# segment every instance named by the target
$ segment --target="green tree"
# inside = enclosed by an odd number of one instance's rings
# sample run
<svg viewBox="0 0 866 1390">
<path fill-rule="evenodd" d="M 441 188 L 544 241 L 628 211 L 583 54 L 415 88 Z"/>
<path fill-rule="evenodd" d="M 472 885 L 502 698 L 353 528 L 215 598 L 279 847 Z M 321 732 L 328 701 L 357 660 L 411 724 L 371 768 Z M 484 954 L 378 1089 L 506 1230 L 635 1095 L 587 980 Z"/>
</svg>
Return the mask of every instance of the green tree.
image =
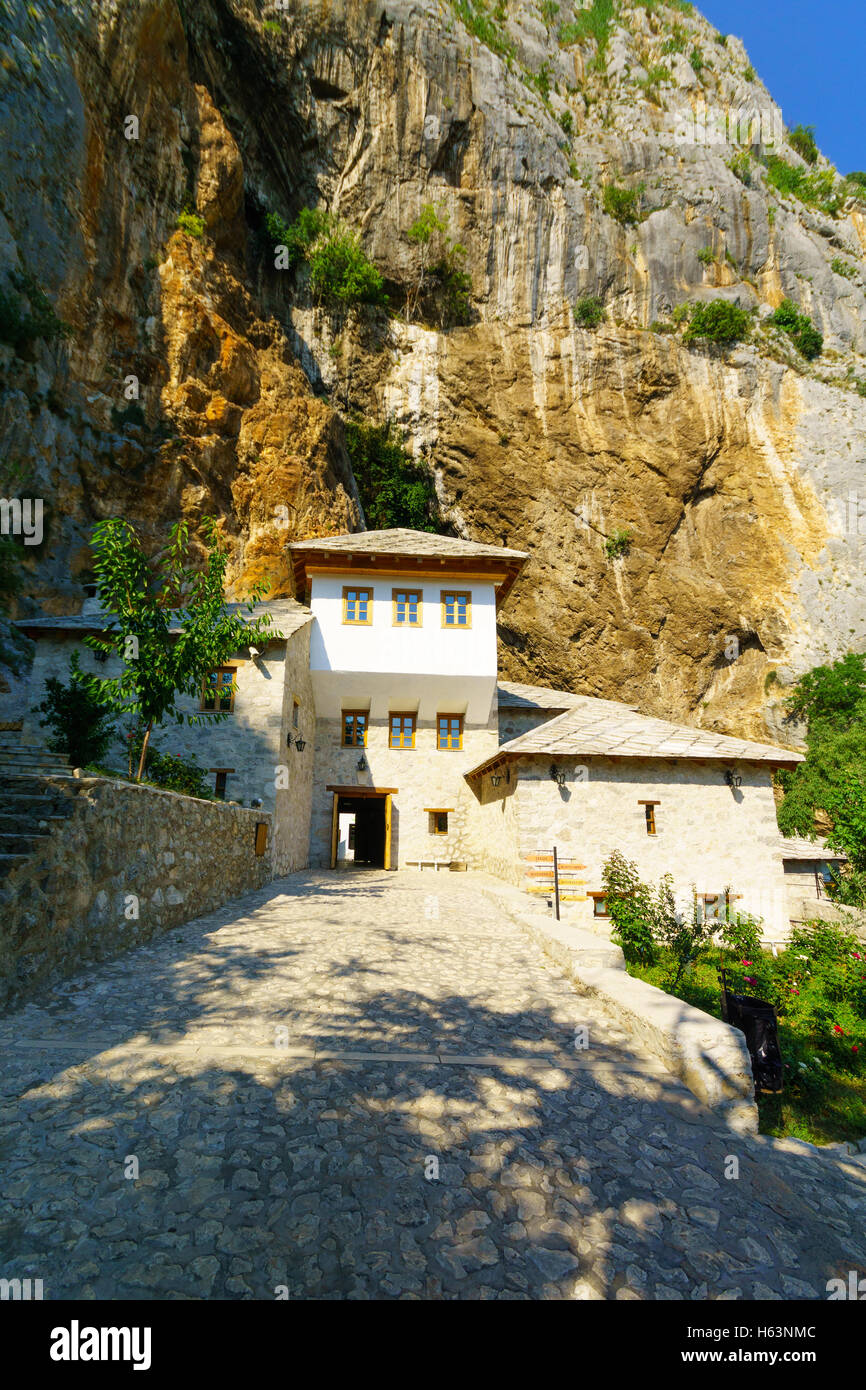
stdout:
<svg viewBox="0 0 866 1390">
<path fill-rule="evenodd" d="M 694 305 L 691 311 L 690 322 L 683 339 L 687 342 L 702 339 L 718 344 L 726 345 L 747 338 L 751 327 L 751 317 L 748 311 L 723 299 L 715 299 L 709 302 Z"/>
<path fill-rule="evenodd" d="M 67 753 L 73 766 L 84 767 L 100 761 L 115 734 L 115 728 L 107 704 L 92 688 L 91 684 L 81 671 L 77 653 L 73 653 L 70 663 L 69 682 L 65 684 L 55 677 L 48 677 L 45 686 L 45 698 L 37 708 L 45 717 L 39 720 L 41 726 L 51 730 L 48 746 L 52 751 Z"/>
<path fill-rule="evenodd" d="M 789 334 L 800 352 L 807 360 L 811 360 L 820 354 L 823 348 L 823 337 L 813 324 L 809 316 L 801 313 L 795 303 L 789 299 L 785 299 L 774 312 L 768 322 Z"/>
<path fill-rule="evenodd" d="M 866 905 L 866 655 L 850 653 L 833 664 L 817 667 L 800 678 L 787 702 L 790 716 L 807 721 L 806 760 L 792 771 L 781 771 L 777 777 L 785 795 L 777 814 L 782 833 L 813 836 L 816 812 L 825 812 L 834 824 L 828 839 L 831 846 L 848 854 L 850 868 L 837 882 L 835 893 L 839 900 L 855 905 Z"/>
<path fill-rule="evenodd" d="M 423 205 L 420 216 L 406 232 L 407 239 L 418 247 L 418 269 L 407 294 L 406 319 L 417 317 L 422 299 L 429 298 L 441 327 L 468 322 L 472 281 L 463 268 L 467 249 L 449 235 L 449 213 L 438 211 L 433 202 Z"/>
<path fill-rule="evenodd" d="M 408 454 L 398 430 L 392 421 L 376 424 L 354 419 L 346 423 L 347 447 L 368 527 L 378 529 L 401 527 L 434 532 L 443 530 L 433 478 L 426 464 L 418 462 Z"/>
<path fill-rule="evenodd" d="M 265 643 L 275 633 L 269 616 L 247 620 L 227 609 L 222 593 L 228 557 L 220 544 L 214 520 L 206 517 L 202 526 L 207 549 L 203 569 L 190 564 L 190 544 L 187 524 L 179 521 L 171 529 L 167 546 L 154 563 L 149 562 L 133 527 L 122 519 L 109 519 L 96 525 L 91 543 L 98 594 L 108 615 L 104 635 L 88 634 L 84 641 L 102 656 L 117 656 L 123 664 L 122 674 L 114 677 L 83 676 L 94 699 L 119 714 L 133 714 L 144 728 L 137 780 L 141 780 L 152 730 L 171 716 L 178 723 L 198 724 L 228 717 L 219 711 L 202 715 L 185 714 L 175 709 L 178 695 L 197 695 L 205 675 L 248 644 Z M 250 614 L 267 585 L 255 585 L 244 609 Z"/>
<path fill-rule="evenodd" d="M 798 124 L 791 132 L 789 136 L 789 142 L 792 147 L 808 164 L 812 165 L 817 161 L 819 152 L 815 138 L 815 127 Z"/>
</svg>

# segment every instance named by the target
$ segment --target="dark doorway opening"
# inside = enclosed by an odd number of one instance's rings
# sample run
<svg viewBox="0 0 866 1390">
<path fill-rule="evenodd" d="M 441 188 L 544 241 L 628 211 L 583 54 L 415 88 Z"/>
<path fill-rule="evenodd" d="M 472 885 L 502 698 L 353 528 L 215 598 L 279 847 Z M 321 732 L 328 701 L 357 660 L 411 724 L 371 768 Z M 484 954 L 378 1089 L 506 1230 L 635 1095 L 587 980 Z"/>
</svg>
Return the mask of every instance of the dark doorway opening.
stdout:
<svg viewBox="0 0 866 1390">
<path fill-rule="evenodd" d="M 338 814 L 351 813 L 355 815 L 354 841 L 354 864 L 358 866 L 384 868 L 386 832 L 386 800 L 385 795 L 361 797 L 339 796 Z"/>
</svg>

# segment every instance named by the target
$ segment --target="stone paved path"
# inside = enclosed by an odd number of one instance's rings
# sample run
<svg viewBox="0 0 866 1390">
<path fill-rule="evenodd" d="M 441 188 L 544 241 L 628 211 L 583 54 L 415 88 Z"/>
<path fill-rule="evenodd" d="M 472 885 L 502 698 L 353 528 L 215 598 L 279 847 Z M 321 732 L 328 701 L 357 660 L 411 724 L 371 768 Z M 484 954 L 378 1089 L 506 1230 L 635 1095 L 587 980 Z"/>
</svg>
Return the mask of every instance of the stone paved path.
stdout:
<svg viewBox="0 0 866 1390">
<path fill-rule="evenodd" d="M 571 987 L 485 893 L 483 876 L 296 874 L 61 986 L 0 1022 L 3 1065 L 0 1087 L 0 1277 L 43 1278 L 45 1298 L 274 1298 L 278 1287 L 294 1298 L 825 1298 L 828 1278 L 866 1269 L 866 1172 L 850 1162 L 777 1152 L 769 1141 L 735 1136 Z M 575 1028 L 589 1028 L 589 1047 L 575 1049 Z M 739 1160 L 739 1179 L 724 1177 L 729 1155 Z"/>
</svg>

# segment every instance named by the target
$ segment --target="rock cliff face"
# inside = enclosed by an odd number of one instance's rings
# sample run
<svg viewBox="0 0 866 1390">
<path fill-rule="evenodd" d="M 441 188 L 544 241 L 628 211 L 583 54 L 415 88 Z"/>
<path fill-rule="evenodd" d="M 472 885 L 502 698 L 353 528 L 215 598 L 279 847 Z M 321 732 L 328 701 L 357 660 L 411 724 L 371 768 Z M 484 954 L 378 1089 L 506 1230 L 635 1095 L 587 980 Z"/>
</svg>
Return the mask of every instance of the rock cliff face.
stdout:
<svg viewBox="0 0 866 1390">
<path fill-rule="evenodd" d="M 0 349 L 0 441 L 49 506 L 47 540 L 27 553 L 33 598 L 50 611 L 75 610 L 88 574 L 88 529 L 99 516 L 126 514 L 156 543 L 174 517 L 217 514 L 231 548 L 234 591 L 266 575 L 285 593 L 284 543 L 294 535 L 361 529 L 364 520 L 344 443 L 342 417 L 394 418 L 434 472 L 443 516 L 460 535 L 527 549 L 532 557 L 503 617 L 501 665 L 510 678 L 571 687 L 707 726 L 785 739 L 778 697 L 804 667 L 866 643 L 866 396 L 865 206 L 855 185 L 833 183 L 826 160 L 805 164 L 737 39 L 723 42 L 690 6 L 618 6 L 613 22 L 583 36 L 574 5 L 396 0 L 254 4 L 248 0 L 30 5 L 4 0 L 0 55 L 1 266 L 32 273 L 74 331 L 60 344 Z M 326 207 L 358 232 L 389 288 L 393 310 L 324 311 L 300 277 L 276 270 L 260 226 L 269 210 L 290 221 L 304 205 Z M 463 246 L 472 288 L 468 322 L 446 329 L 401 313 L 420 255 L 406 231 L 431 202 Z M 750 341 L 726 348 L 686 340 L 675 306 L 723 297 L 755 312 Z M 822 355 L 809 362 L 767 318 L 785 297 L 795 301 L 825 337 Z M 783 157 L 800 196 L 783 195 L 766 164 Z M 581 327 L 573 306 L 592 297 L 604 306 L 599 326 Z M 610 543 L 623 530 L 632 538 L 621 556 Z"/>
</svg>

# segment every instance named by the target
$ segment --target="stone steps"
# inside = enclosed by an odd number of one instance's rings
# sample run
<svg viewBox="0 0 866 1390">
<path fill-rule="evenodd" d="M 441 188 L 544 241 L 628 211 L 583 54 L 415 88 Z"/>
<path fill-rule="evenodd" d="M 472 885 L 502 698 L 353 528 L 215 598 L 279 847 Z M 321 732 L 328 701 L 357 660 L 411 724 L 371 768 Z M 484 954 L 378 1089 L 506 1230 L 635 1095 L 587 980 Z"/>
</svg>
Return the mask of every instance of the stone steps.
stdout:
<svg viewBox="0 0 866 1390">
<path fill-rule="evenodd" d="M 23 865 L 60 826 L 72 811 L 74 801 L 62 793 L 60 786 L 67 781 L 75 785 L 68 759 L 39 748 L 27 748 L 4 737 L 0 742 L 0 880 Z"/>
</svg>

